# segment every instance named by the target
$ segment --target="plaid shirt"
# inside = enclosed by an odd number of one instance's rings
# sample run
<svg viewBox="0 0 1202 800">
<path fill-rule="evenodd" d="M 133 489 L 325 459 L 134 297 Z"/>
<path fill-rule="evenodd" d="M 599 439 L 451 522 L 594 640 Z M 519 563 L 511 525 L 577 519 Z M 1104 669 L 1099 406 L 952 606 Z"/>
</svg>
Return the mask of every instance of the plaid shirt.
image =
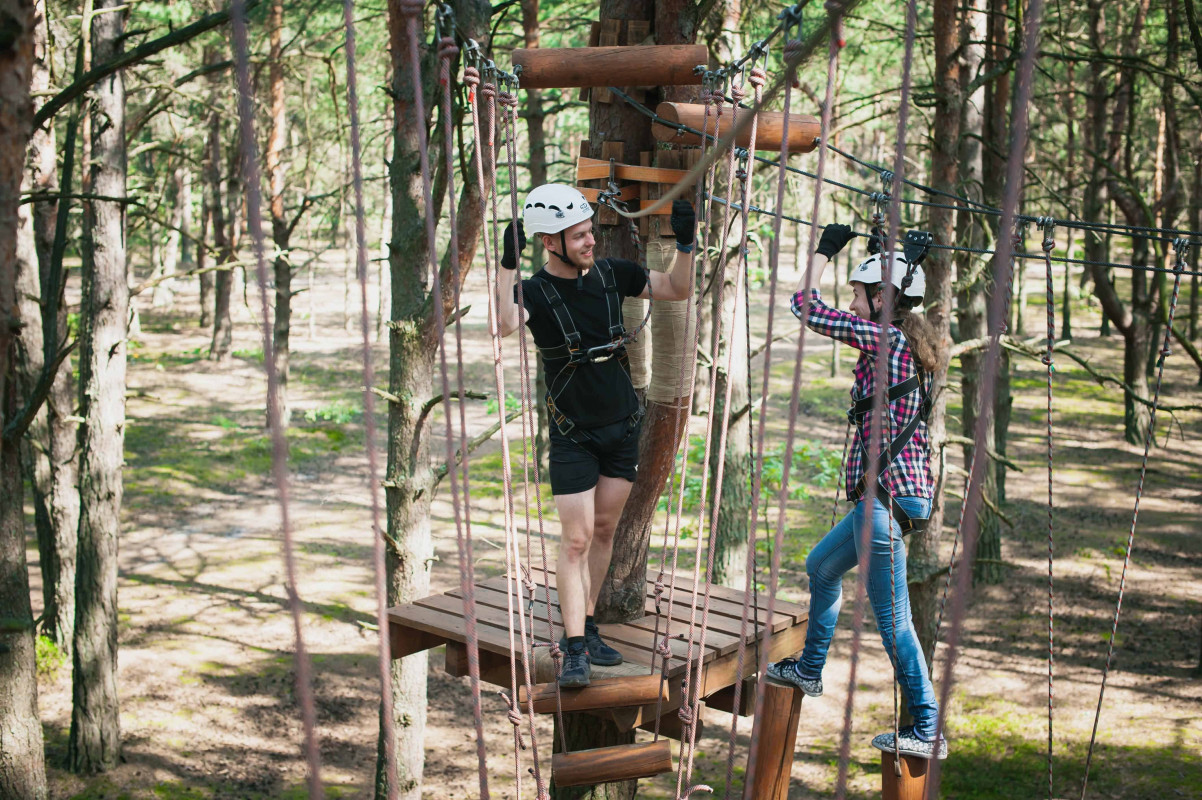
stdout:
<svg viewBox="0 0 1202 800">
<path fill-rule="evenodd" d="M 838 339 L 861 352 L 853 372 L 854 382 L 851 392 L 852 402 L 873 395 L 876 375 L 875 358 L 877 354 L 880 330 L 879 324 L 831 307 L 823 302 L 818 290 L 812 289 L 807 303 L 802 290 L 792 297 L 792 312 L 816 333 Z M 919 422 L 915 433 L 883 476 L 883 485 L 893 497 L 917 496 L 929 499 L 933 497 L 933 481 L 929 463 L 928 431 L 925 422 Z M 855 440 L 849 448 L 845 482 L 847 497 L 854 502 L 859 499 L 858 485 L 864 476 L 868 455 L 872 414 L 865 414 L 856 428 Z M 920 410 L 921 395 L 930 390 L 930 376 L 922 375 L 924 392 L 912 392 L 890 403 L 886 429 L 882 431 L 881 452 L 885 452 L 890 442 Z M 917 371 L 917 363 L 901 331 L 897 327 L 889 326 L 888 382 L 892 386 L 910 378 Z"/>
</svg>

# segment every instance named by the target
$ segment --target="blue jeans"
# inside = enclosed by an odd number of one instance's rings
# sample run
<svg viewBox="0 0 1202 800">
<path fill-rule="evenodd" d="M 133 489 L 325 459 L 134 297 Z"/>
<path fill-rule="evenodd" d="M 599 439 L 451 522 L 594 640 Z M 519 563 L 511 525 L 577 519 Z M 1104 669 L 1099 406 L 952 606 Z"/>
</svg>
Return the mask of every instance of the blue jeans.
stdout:
<svg viewBox="0 0 1202 800">
<path fill-rule="evenodd" d="M 867 593 L 886 649 L 920 736 L 934 737 L 939 707 L 912 620 L 907 584 L 906 553 L 899 528 L 884 504 L 878 498 L 874 503 L 868 570 Z M 843 575 L 857 566 L 866 503 L 862 500 L 813 548 L 806 561 L 806 570 L 810 580 L 810 613 L 805 645 L 798 670 L 804 677 L 817 678 L 821 676 L 841 606 Z M 924 518 L 929 515 L 930 501 L 920 497 L 902 497 L 894 499 L 910 517 Z M 892 575 L 890 560 L 890 548 L 893 552 Z M 896 643 L 893 635 L 896 618 Z"/>
</svg>

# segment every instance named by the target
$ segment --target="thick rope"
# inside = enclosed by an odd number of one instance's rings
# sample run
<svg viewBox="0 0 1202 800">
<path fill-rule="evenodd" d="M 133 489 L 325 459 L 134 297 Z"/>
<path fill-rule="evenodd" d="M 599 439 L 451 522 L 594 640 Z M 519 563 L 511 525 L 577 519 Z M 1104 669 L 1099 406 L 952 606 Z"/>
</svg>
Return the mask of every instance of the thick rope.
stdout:
<svg viewBox="0 0 1202 800">
<path fill-rule="evenodd" d="M 371 329 L 368 306 L 367 251 L 356 61 L 356 38 L 354 22 L 354 0 L 345 0 L 343 5 L 345 33 L 347 96 L 347 109 L 350 121 L 350 135 L 355 216 L 356 267 L 360 290 L 360 322 L 363 352 L 363 373 L 366 443 L 373 543 L 373 560 L 377 606 L 378 646 L 378 666 L 381 684 L 382 722 L 389 800 L 396 800 L 399 796 L 398 782 L 390 777 L 396 775 L 396 740 L 391 685 L 391 660 L 389 626 L 387 611 L 387 577 L 385 547 L 385 532 L 380 524 L 379 469 L 376 442 L 377 431 L 375 417 L 374 370 L 371 354 Z"/>
<path fill-rule="evenodd" d="M 1053 751 L 1054 669 L 1054 577 L 1053 444 L 1052 418 L 1053 408 L 1053 377 L 1055 370 L 1053 355 L 1055 340 L 1055 316 L 1051 253 L 1055 249 L 1054 223 L 1045 220 L 1041 226 L 1044 233 L 1042 248 L 1047 257 L 1045 261 L 1046 351 L 1042 360 L 1046 367 L 1047 403 L 1046 437 L 1047 451 L 1047 469 L 1048 567 L 1048 709 L 1047 756 L 1048 798 L 1053 799 Z"/>
<path fill-rule="evenodd" d="M 881 443 L 886 416 L 892 428 L 892 416 L 887 399 L 889 373 L 890 327 L 896 294 L 891 278 L 893 245 L 900 227 L 900 203 L 894 198 L 889 198 L 888 231 L 880 251 L 885 254 L 882 281 L 884 287 L 875 365 L 873 402 L 869 427 L 868 460 L 865 466 L 865 490 L 857 502 L 863 504 L 865 511 L 859 538 L 860 543 L 852 621 L 852 636 L 847 696 L 844 711 L 844 725 L 841 738 L 836 798 L 845 797 L 850 755 L 850 739 L 866 594 L 871 558 L 871 544 L 879 475 L 878 466 L 881 454 L 889 445 Z M 914 43 L 917 12 L 915 0 L 907 4 L 905 47 L 893 176 L 903 175 L 905 167 L 906 132 L 908 125 Z M 891 525 L 888 520 L 890 542 L 890 562 L 892 567 L 894 555 Z M 890 653 L 896 685 L 897 660 L 894 653 Z M 894 717 L 895 747 L 898 741 L 896 711 Z M 892 191 L 892 195 L 900 196 L 900 191 Z M 891 571 L 891 588 L 895 583 Z"/>
<path fill-rule="evenodd" d="M 1023 183 L 1023 165 L 1029 131 L 1028 113 L 1031 95 L 1031 86 L 1039 32 L 1044 6 L 1043 0 L 1030 0 L 1018 72 L 1009 140 L 1011 144 L 1007 163 L 1001 230 L 1014 229 L 1017 206 Z M 948 640 L 948 652 L 941 681 L 936 739 L 943 734 L 963 620 L 967 607 L 970 570 L 961 570 L 957 577 L 957 588 Z M 964 560 L 970 564 L 975 555 L 979 526 L 977 516 L 982 500 L 980 481 L 988 459 L 975 457 L 970 480 L 975 490 L 967 494 L 964 503 L 965 526 L 964 541 Z M 1003 320 L 1001 313 L 1008 293 L 1000 290 L 1010 281 L 1011 255 L 1015 250 L 1013 239 L 1003 238 L 997 255 L 994 289 L 990 302 L 993 320 Z M 980 401 L 982 409 L 992 408 L 995 396 L 996 376 L 1000 362 L 1000 338 L 992 338 L 985 357 Z M 935 800 L 938 796 L 942 762 L 937 759 L 932 761 L 927 787 L 927 797 Z M 974 435 L 974 450 L 979 450 L 992 422 L 989 414 L 978 414 Z"/>
<path fill-rule="evenodd" d="M 1189 244 L 1185 239 L 1178 239 L 1174 244 L 1176 255 L 1174 267 L 1175 276 L 1165 329 L 1164 339 L 1157 363 L 1157 373 L 1148 427 L 1141 464 L 1140 476 L 1137 485 L 1132 520 L 1128 535 L 1115 610 L 1108 642 L 1107 654 L 1102 674 L 1097 707 L 1093 724 L 1082 783 L 1081 798 L 1085 798 L 1106 686 L 1115 647 L 1115 641 L 1132 551 L 1140 504 L 1144 489 L 1151 443 L 1154 435 L 1157 409 L 1161 392 L 1165 360 L 1171 353 L 1172 326 L 1179 297 L 1181 282 L 1185 267 Z"/>
<path fill-rule="evenodd" d="M 247 223 L 254 247 L 257 279 L 260 293 L 260 311 L 265 369 L 267 374 L 267 413 L 272 445 L 272 472 L 279 500 L 288 603 L 293 623 L 295 645 L 296 689 L 300 705 L 304 737 L 303 749 L 308 767 L 307 786 L 311 800 L 324 797 L 320 775 L 320 753 L 315 731 L 316 721 L 311 665 L 304 640 L 302 625 L 303 608 L 297 588 L 297 571 L 289 502 L 288 447 L 280 415 L 280 386 L 275 364 L 261 205 L 260 176 L 254 127 L 254 93 L 250 75 L 246 0 L 233 0 L 231 16 L 238 94 L 239 140 L 241 165 L 245 176 Z"/>
<path fill-rule="evenodd" d="M 434 269 L 432 285 L 434 317 L 440 340 L 440 374 L 444 400 L 443 407 L 446 424 L 445 447 L 448 471 L 451 478 L 452 500 L 459 564 L 460 584 L 464 605 L 466 647 L 473 706 L 473 718 L 476 731 L 478 778 L 482 800 L 487 800 L 489 793 L 480 691 L 479 652 L 474 577 L 470 539 L 470 519 L 461 495 L 460 479 L 466 494 L 468 461 L 462 355 L 461 314 L 456 314 L 457 390 L 459 413 L 459 436 L 462 472 L 456 470 L 454 427 L 452 423 L 447 361 L 443 290 L 439 270 Z M 442 88 L 442 127 L 444 131 L 444 148 L 450 234 L 449 253 L 454 283 L 452 287 L 456 309 L 460 288 L 460 257 L 457 222 L 451 86 L 451 62 L 459 52 L 453 38 L 446 35 L 439 40 L 439 82 Z M 420 91 L 420 76 L 415 72 L 415 94 Z"/>
</svg>

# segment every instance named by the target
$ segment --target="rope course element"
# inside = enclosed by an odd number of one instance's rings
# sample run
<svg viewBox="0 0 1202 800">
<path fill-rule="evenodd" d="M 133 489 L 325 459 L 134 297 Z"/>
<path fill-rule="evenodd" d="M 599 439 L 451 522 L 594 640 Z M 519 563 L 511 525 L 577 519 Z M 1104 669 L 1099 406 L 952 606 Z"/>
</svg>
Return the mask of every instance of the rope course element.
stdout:
<svg viewBox="0 0 1202 800">
<path fill-rule="evenodd" d="M 254 92 L 249 69 L 248 12 L 245 0 L 233 0 L 231 7 L 231 23 L 238 95 L 239 156 L 245 177 L 247 227 L 252 238 L 260 300 L 260 314 L 265 369 L 267 377 L 267 412 L 272 448 L 272 472 L 279 503 L 288 602 L 293 624 L 295 644 L 296 688 L 300 705 L 304 736 L 303 749 L 308 767 L 307 783 L 310 799 L 317 800 L 324 796 L 320 775 L 320 753 L 316 735 L 316 718 L 312 682 L 312 668 L 305 644 L 302 625 L 303 608 L 298 589 L 294 539 L 290 511 L 290 488 L 287 459 L 288 449 L 281 418 L 282 403 L 273 342 L 262 214 L 259 165 L 254 127 Z"/>
<path fill-rule="evenodd" d="M 1023 45 L 1017 70 L 1002 209 L 1001 226 L 1003 230 L 1014 230 L 1023 179 L 1023 166 L 1029 132 L 1028 114 L 1032 91 L 1031 85 L 1044 4 L 1043 0 L 1031 0 L 1024 24 Z M 961 570 L 956 577 L 956 593 L 948 639 L 948 651 L 941 680 L 936 740 L 943 735 L 963 621 L 967 608 L 969 570 Z M 981 480 L 987 459 L 975 457 L 969 477 L 971 490 L 966 492 L 962 512 L 964 529 L 964 557 L 970 564 L 975 554 L 979 529 L 978 511 L 982 502 Z M 1013 272 L 1010 255 L 1016 251 L 1012 238 L 1002 239 L 995 262 L 994 289 L 990 302 L 993 320 L 1004 321 L 1003 307 L 1010 297 L 1010 291 L 1001 291 L 1002 286 L 1008 286 Z M 981 409 L 993 406 L 1001 351 L 999 336 L 991 339 L 985 355 L 980 395 Z M 943 761 L 936 759 L 931 762 L 927 785 L 927 798 L 937 799 Z M 988 414 L 981 414 L 976 421 L 974 433 L 974 455 L 981 449 L 992 421 Z"/>
<path fill-rule="evenodd" d="M 356 59 L 356 35 L 354 21 L 354 0 L 343 0 L 345 34 L 347 110 L 349 117 L 355 223 L 356 271 L 360 292 L 360 325 L 362 340 L 362 359 L 368 480 L 370 499 L 378 631 L 378 666 L 381 685 L 381 714 L 385 756 L 385 769 L 389 778 L 387 791 L 389 800 L 398 800 L 399 784 L 391 778 L 397 774 L 396 740 L 391 683 L 391 657 L 387 610 L 387 576 L 384 530 L 380 523 L 379 470 L 376 437 L 374 370 L 371 353 L 371 328 L 368 304 L 368 253 L 367 249 Z M 476 713 L 479 721 L 478 665 L 474 689 Z M 486 782 L 482 787 L 481 800 L 488 797 Z M 483 752 L 482 730 L 477 729 L 480 740 L 479 750 Z"/>
<path fill-rule="evenodd" d="M 1081 788 L 1081 799 L 1085 799 L 1106 686 L 1112 660 L 1126 582 L 1127 573 L 1130 563 L 1141 500 L 1145 484 L 1150 448 L 1155 430 L 1156 414 L 1161 391 L 1165 359 L 1171 354 L 1172 325 L 1179 297 L 1182 277 L 1185 272 L 1186 259 L 1190 244 L 1186 238 L 1180 238 L 1174 242 L 1175 260 L 1174 268 L 1175 276 L 1168 312 L 1163 343 L 1158 355 L 1156 379 L 1138 482 L 1136 489 L 1133 513 L 1126 546 L 1117 599 L 1108 641 L 1108 648 L 1100 684 L 1098 702 L 1088 748 Z"/>
</svg>

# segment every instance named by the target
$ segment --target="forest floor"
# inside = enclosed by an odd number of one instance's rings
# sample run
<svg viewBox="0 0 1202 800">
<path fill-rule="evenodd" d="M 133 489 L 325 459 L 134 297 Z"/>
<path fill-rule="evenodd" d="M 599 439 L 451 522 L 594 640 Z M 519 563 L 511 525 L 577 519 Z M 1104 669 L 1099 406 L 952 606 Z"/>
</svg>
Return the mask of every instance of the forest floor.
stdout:
<svg viewBox="0 0 1202 800">
<path fill-rule="evenodd" d="M 294 687 L 294 633 L 286 599 L 278 508 L 264 423 L 265 383 L 255 289 L 249 307 L 237 302 L 234 357 L 224 365 L 207 360 L 208 334 L 197 327 L 197 298 L 190 282 L 165 309 L 139 296 L 140 328 L 131 341 L 124 520 L 120 560 L 120 688 L 124 762 L 105 776 L 81 778 L 63 769 L 71 712 L 70 663 L 40 679 L 40 698 L 53 798 L 300 798 L 306 796 L 300 721 Z M 344 329 L 342 264 L 324 263 L 315 291 L 297 296 L 291 382 L 291 504 L 306 648 L 312 654 L 323 781 L 329 798 L 371 798 L 376 754 L 379 690 L 371 530 L 358 334 Z M 1089 784 L 1091 798 L 1202 798 L 1202 683 L 1198 676 L 1202 590 L 1202 413 L 1160 417 L 1160 438 L 1152 453 Z M 1028 799 L 1048 796 L 1047 540 L 1044 372 L 1038 361 L 1013 362 L 1014 412 L 1007 453 L 1022 470 L 1007 477 L 1002 583 L 974 589 L 955 672 L 943 797 Z M 1055 796 L 1079 796 L 1143 449 L 1122 441 L 1123 397 L 1062 358 L 1055 379 Z M 477 797 L 475 749 L 468 684 L 443 672 L 444 648 L 430 650 L 424 798 Z M 829 797 L 834 793 L 851 654 L 850 603 L 846 603 L 826 674 L 827 696 L 804 703 L 789 798 Z M 853 799 L 880 796 L 879 758 L 868 742 L 892 726 L 893 695 L 887 658 L 869 621 L 857 673 L 849 784 Z M 805 368 L 804 433 L 816 460 L 841 452 L 850 362 L 845 349 L 840 377 L 830 378 L 830 348 L 810 337 Z M 472 458 L 473 517 L 478 575 L 500 572 L 503 539 L 498 445 L 489 443 Z M 804 557 L 829 519 L 832 489 L 827 484 L 790 508 L 781 597 L 805 603 Z M 515 798 L 511 728 L 498 695 L 486 691 L 483 700 L 492 797 Z M 492 392 L 481 275 L 473 274 L 466 294 L 465 357 L 469 387 Z M 449 486 L 435 497 L 431 593 L 449 590 L 458 580 Z M 730 715 L 707 709 L 695 777 L 723 795 Z M 1122 341 L 1097 337 L 1097 313 L 1076 303 L 1074 347 L 1105 372 L 1121 374 Z M 768 441 L 782 443 L 792 366 L 787 342 L 776 350 Z M 1167 403 L 1199 403 L 1198 371 L 1176 345 L 1166 371 L 1164 396 Z M 642 783 L 639 797 L 673 797 L 674 775 Z M 31 539 L 29 557 L 35 616 L 42 606 L 37 550 Z M 468 406 L 469 427 L 480 431 L 492 417 L 483 401 Z M 387 343 L 373 347 L 377 386 L 386 385 Z M 1042 325 L 1043 301 L 1035 295 L 1027 311 L 1032 334 Z M 750 719 L 740 719 L 737 754 L 745 759 Z M 540 721 L 540 755 L 549 760 L 550 725 Z M 941 677 L 947 648 L 939 648 L 935 674 Z M 762 340 L 763 318 L 755 318 L 752 340 Z M 956 519 L 958 501 L 949 497 L 949 521 Z"/>
</svg>

